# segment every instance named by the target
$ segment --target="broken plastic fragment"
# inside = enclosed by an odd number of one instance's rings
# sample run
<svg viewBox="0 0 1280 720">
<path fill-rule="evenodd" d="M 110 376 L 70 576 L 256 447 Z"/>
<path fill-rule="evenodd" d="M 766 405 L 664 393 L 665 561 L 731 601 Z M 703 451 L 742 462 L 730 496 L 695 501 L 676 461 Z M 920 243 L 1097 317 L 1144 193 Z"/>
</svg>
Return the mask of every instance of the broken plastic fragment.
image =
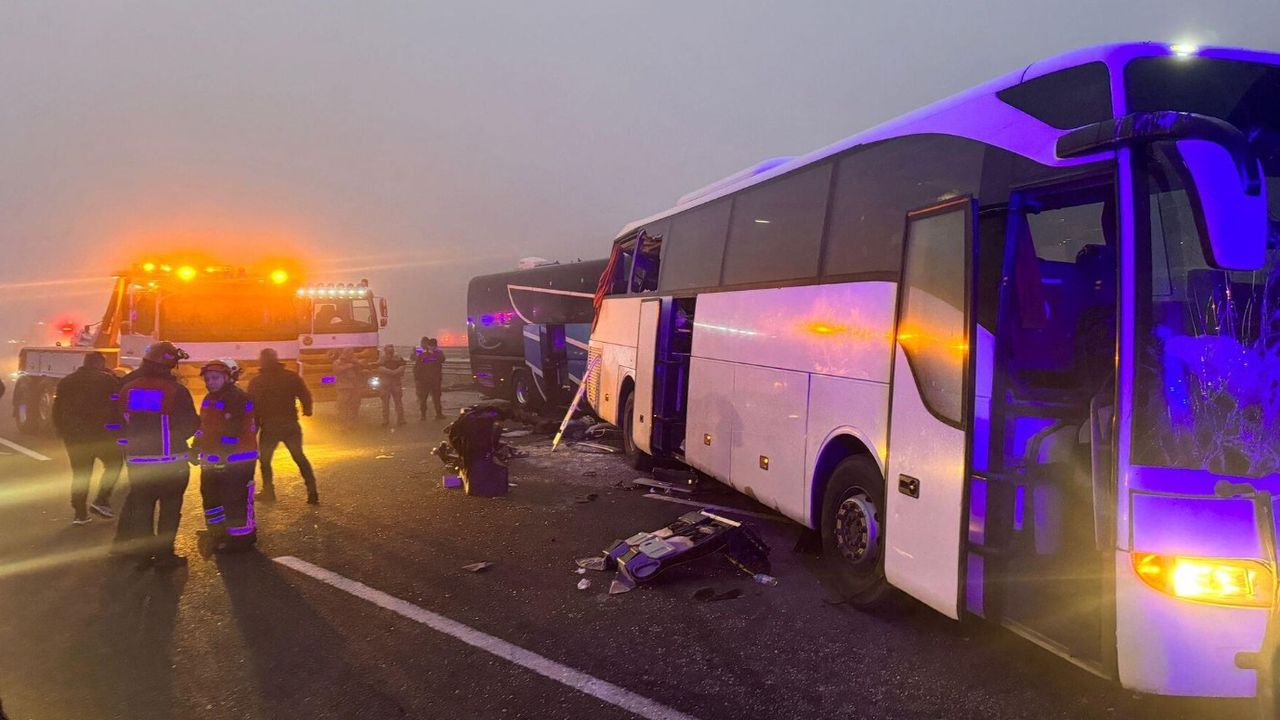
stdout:
<svg viewBox="0 0 1280 720">
<path fill-rule="evenodd" d="M 591 556 L 593 557 L 580 558 L 575 561 L 580 569 L 596 571 L 605 571 L 607 568 L 607 562 L 605 556 Z"/>
<path fill-rule="evenodd" d="M 777 586 L 779 582 L 777 578 L 764 573 L 758 573 L 753 576 L 753 580 L 760 584 L 768 586 Z"/>
<path fill-rule="evenodd" d="M 493 566 L 493 562 L 483 561 L 463 566 L 461 569 L 474 573 L 482 572 Z"/>
<path fill-rule="evenodd" d="M 609 589 L 609 594 L 612 595 L 620 594 L 630 592 L 635 586 L 620 578 L 615 578 L 612 582 Z"/>
<path fill-rule="evenodd" d="M 592 583 L 591 579 L 582 578 L 577 585 L 578 590 L 585 590 L 589 589 Z"/>
</svg>

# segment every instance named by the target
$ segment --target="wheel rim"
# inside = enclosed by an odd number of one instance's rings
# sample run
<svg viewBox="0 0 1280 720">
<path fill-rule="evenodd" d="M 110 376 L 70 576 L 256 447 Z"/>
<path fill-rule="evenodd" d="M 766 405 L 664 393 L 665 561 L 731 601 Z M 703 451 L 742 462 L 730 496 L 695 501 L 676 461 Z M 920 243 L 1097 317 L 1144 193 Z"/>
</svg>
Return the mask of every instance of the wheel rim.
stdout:
<svg viewBox="0 0 1280 720">
<path fill-rule="evenodd" d="M 864 494 L 850 493 L 841 503 L 837 510 L 835 526 L 835 541 L 841 555 L 844 559 L 856 565 L 865 565 L 874 563 L 877 557 L 880 531 L 875 505 Z"/>
<path fill-rule="evenodd" d="M 29 419 L 29 410 L 25 401 L 18 404 L 17 409 L 17 419 L 20 424 L 26 424 Z"/>
<path fill-rule="evenodd" d="M 47 421 L 50 417 L 51 419 L 53 399 L 50 393 L 45 392 L 41 394 L 38 411 L 42 421 Z"/>
<path fill-rule="evenodd" d="M 515 396 L 518 403 L 522 405 L 527 405 L 530 401 L 530 391 L 526 377 L 523 374 L 516 377 L 515 386 Z"/>
</svg>

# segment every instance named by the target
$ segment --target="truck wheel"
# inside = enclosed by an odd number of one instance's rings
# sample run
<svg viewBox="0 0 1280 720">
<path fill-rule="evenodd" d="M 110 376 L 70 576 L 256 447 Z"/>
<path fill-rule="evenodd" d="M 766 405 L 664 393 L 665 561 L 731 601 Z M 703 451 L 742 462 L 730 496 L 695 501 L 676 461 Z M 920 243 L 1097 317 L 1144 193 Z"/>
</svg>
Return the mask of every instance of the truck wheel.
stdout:
<svg viewBox="0 0 1280 720">
<path fill-rule="evenodd" d="M 884 568 L 885 546 L 885 497 L 884 482 L 874 461 L 868 455 L 855 455 L 842 460 L 832 471 L 824 492 L 821 530 L 824 561 L 833 568 L 836 579 L 849 604 L 862 608 L 869 608 L 884 603 L 892 589 L 886 580 Z"/>
<path fill-rule="evenodd" d="M 44 432 L 51 424 L 52 389 L 40 380 L 24 378 L 14 389 L 14 416 L 18 429 L 25 434 L 35 435 Z M 48 408 L 43 415 L 42 408 Z"/>
<path fill-rule="evenodd" d="M 542 406 L 542 398 L 531 373 L 526 370 L 515 370 L 512 375 L 512 395 L 515 402 L 519 407 L 529 410 L 536 410 Z"/>
<path fill-rule="evenodd" d="M 653 467 L 653 458 L 638 448 L 633 441 L 634 392 L 628 394 L 624 404 L 621 433 L 624 453 L 628 464 L 636 470 L 647 471 Z"/>
</svg>

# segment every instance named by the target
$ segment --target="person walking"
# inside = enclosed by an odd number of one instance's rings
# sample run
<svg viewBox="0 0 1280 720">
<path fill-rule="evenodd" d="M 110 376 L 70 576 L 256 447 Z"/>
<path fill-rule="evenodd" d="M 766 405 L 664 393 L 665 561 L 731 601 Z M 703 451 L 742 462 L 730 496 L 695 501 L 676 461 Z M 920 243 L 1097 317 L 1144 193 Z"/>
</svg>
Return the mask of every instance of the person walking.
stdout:
<svg viewBox="0 0 1280 720">
<path fill-rule="evenodd" d="M 58 382 L 52 412 L 52 421 L 66 448 L 72 474 L 71 503 L 74 513 L 73 524 L 82 525 L 91 522 L 90 511 L 103 518 L 109 519 L 115 517 L 109 501 L 121 473 L 123 462 L 122 448 L 117 441 L 123 426 L 118 402 L 119 380 L 107 368 L 105 355 L 94 350 L 86 354 L 81 367 Z M 90 504 L 88 500 L 92 477 L 96 462 L 102 462 L 103 472 L 94 501 Z"/>
<path fill-rule="evenodd" d="M 248 394 L 236 385 L 241 369 L 233 359 L 219 359 L 207 363 L 200 371 L 208 392 L 202 403 L 196 443 L 201 471 L 200 486 L 207 529 L 198 535 L 201 555 L 208 557 L 214 552 L 250 549 L 256 543 L 256 525 L 253 504 L 254 476 L 258 458 L 256 427 L 253 415 L 253 404 Z"/>
<path fill-rule="evenodd" d="M 264 501 L 276 501 L 272 464 L 273 455 L 278 445 L 283 443 L 298 467 L 307 489 L 307 502 L 314 505 L 319 503 L 316 481 L 312 465 L 304 454 L 302 430 L 298 418 L 298 406 L 300 402 L 303 415 L 309 417 L 314 413 L 312 395 L 300 376 L 282 365 L 275 350 L 267 347 L 259 355 L 259 374 L 249 383 L 248 392 L 252 400 L 259 434 L 258 440 L 263 487 L 257 498 Z"/>
<path fill-rule="evenodd" d="M 403 405 L 403 385 L 404 369 L 407 364 L 405 360 L 397 355 L 393 345 L 389 344 L 385 346 L 377 370 L 378 376 L 380 381 L 379 390 L 382 407 L 382 427 L 387 428 L 390 423 L 390 406 L 394 401 L 397 417 L 397 424 L 402 425 L 406 424 Z"/>
<path fill-rule="evenodd" d="M 441 401 L 443 366 L 445 359 L 443 351 L 439 349 L 436 338 L 422 337 L 420 350 L 413 368 L 413 372 L 420 411 L 420 420 L 426 420 L 428 398 L 433 402 L 436 419 L 444 419 Z"/>
<path fill-rule="evenodd" d="M 333 364 L 339 418 L 343 424 L 353 424 L 357 422 L 365 385 L 364 368 L 352 348 L 344 348 L 339 353 Z"/>
<path fill-rule="evenodd" d="M 190 450 L 188 442 L 198 429 L 199 421 L 190 392 L 171 374 L 187 353 L 168 342 L 158 342 L 148 348 L 139 369 L 119 392 L 119 407 L 123 417 L 124 451 L 129 477 L 129 491 L 120 514 L 113 553 L 137 559 L 141 570 L 150 567 L 167 570 L 186 565 L 186 558 L 175 554 L 174 542 L 180 521 L 183 498 L 190 476 Z"/>
</svg>

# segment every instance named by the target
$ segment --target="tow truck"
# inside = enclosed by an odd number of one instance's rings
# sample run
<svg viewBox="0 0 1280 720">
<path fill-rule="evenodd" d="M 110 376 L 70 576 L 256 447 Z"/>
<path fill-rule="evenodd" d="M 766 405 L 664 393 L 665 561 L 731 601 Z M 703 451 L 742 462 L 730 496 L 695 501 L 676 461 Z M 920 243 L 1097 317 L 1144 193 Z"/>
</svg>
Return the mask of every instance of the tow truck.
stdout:
<svg viewBox="0 0 1280 720">
<path fill-rule="evenodd" d="M 357 283 L 337 283 L 304 285 L 297 288 L 296 294 L 299 311 L 300 329 L 298 356 L 301 374 L 318 397 L 330 400 L 335 381 L 332 369 L 333 360 L 341 350 L 352 349 L 360 363 L 371 367 L 378 362 L 380 347 L 379 331 L 388 325 L 388 306 L 385 298 L 374 296 L 367 279 L 362 279 Z M 365 395 L 376 394 L 376 389 L 368 388 Z"/>
<path fill-rule="evenodd" d="M 289 270 L 281 267 L 252 269 L 220 265 L 155 261 L 142 262 L 113 275 L 113 287 L 101 319 L 65 345 L 21 348 L 17 375 L 12 392 L 14 417 L 20 431 L 35 434 L 52 431 L 52 407 L 57 382 L 83 364 L 84 354 L 95 350 L 106 355 L 108 367 L 121 374 L 138 367 L 147 347 L 160 340 L 173 341 L 191 356 L 176 369 L 179 379 L 199 390 L 198 383 L 192 382 L 205 362 L 218 357 L 233 357 L 245 370 L 245 379 L 256 373 L 258 353 L 267 346 L 275 349 L 286 366 L 297 370 L 300 339 L 298 285 Z"/>
</svg>

